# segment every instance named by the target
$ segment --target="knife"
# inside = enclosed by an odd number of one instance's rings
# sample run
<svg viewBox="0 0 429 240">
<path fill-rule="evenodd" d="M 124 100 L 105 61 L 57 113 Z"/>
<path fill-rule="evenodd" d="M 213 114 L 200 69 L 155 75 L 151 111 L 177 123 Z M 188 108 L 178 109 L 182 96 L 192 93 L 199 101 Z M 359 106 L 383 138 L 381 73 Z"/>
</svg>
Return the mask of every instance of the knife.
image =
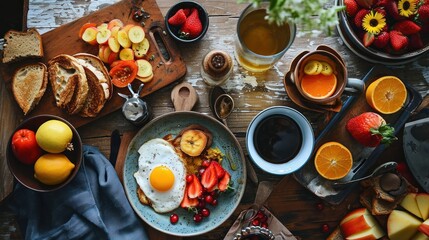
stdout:
<svg viewBox="0 0 429 240">
<path fill-rule="evenodd" d="M 115 166 L 121 142 L 120 134 L 118 129 L 116 129 L 112 131 L 110 143 L 110 151 L 109 160 L 112 165 Z"/>
</svg>

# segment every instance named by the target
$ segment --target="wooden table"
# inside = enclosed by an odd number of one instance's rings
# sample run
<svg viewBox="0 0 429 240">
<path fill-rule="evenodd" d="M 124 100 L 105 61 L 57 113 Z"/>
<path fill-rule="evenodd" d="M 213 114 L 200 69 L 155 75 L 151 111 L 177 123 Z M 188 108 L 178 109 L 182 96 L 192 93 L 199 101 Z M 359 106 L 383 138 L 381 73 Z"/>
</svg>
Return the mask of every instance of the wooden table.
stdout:
<svg viewBox="0 0 429 240">
<path fill-rule="evenodd" d="M 284 74 L 288 71 L 291 61 L 296 55 L 305 50 L 313 50 L 320 44 L 327 45 L 337 50 L 345 60 L 350 77 L 363 77 L 374 65 L 359 58 L 344 45 L 336 32 L 334 35 L 317 37 L 298 36 L 292 46 L 274 68 L 263 74 L 252 74 L 236 65 L 231 79 L 222 87 L 235 98 L 236 109 L 228 119 L 228 125 L 239 141 L 245 153 L 245 137 L 248 124 L 259 111 L 271 106 L 291 106 L 301 111 L 311 122 L 316 132 L 324 126 L 327 115 L 304 110 L 295 105 L 286 94 L 282 81 Z M 302 186 L 291 176 L 284 177 L 269 175 L 256 168 L 259 180 L 271 181 L 276 187 L 265 205 L 276 215 L 295 236 L 304 239 L 324 239 L 328 234 L 321 231 L 321 225 L 328 224 L 332 230 L 349 209 L 359 206 L 357 199 L 358 191 L 352 192 L 341 205 L 333 206 L 325 204 L 323 211 L 317 208 L 322 201 Z M 193 44 L 177 44 L 187 65 L 187 74 L 181 81 L 191 83 L 199 95 L 199 101 L 192 110 L 211 115 L 207 97 L 209 89 L 200 76 L 200 62 L 204 53 L 214 49 L 221 49 L 233 54 L 233 44 L 235 29 L 239 14 L 247 4 L 239 4 L 234 0 L 199 1 L 205 6 L 210 16 L 210 26 L 206 36 L 200 42 Z M 97 10 L 113 2 L 109 0 L 75 1 L 61 0 L 57 1 L 29 0 L 28 27 L 35 27 L 42 33 Z M 1 81 L 0 94 L 1 130 L 0 175 L 0 199 L 4 199 L 11 190 L 12 180 L 6 164 L 5 153 L 6 143 L 14 128 L 22 118 L 21 114 L 10 93 Z M 121 134 L 139 129 L 124 119 L 121 111 L 117 111 L 100 119 L 78 128 L 84 144 L 98 147 L 102 153 L 109 157 L 111 132 L 117 128 Z M 394 71 L 424 97 L 429 89 L 429 55 L 428 54 L 412 63 L 394 67 Z M 202 236 L 194 237 L 189 239 L 222 239 L 240 211 L 249 207 L 254 202 L 256 185 L 248 180 L 245 194 L 240 205 L 231 218 L 216 229 Z M 170 97 L 170 93 L 175 84 L 172 84 L 144 98 L 152 108 L 155 117 L 174 110 Z M 21 239 L 14 216 L 3 207 L 0 207 L 0 239 Z M 390 150 L 385 152 L 381 159 L 403 160 L 400 142 L 397 142 Z M 171 0 L 156 0 L 164 15 L 175 1 Z M 176 239 L 156 231 L 147 227 L 152 239 Z M 257 86 L 248 83 L 249 76 L 257 79 Z"/>
</svg>

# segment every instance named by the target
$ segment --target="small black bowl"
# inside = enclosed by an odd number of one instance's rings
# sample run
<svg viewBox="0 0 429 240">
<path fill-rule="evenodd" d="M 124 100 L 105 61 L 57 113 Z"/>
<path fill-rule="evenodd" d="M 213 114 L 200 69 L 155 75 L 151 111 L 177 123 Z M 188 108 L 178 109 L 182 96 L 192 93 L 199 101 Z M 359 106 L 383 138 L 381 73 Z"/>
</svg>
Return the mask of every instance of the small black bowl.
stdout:
<svg viewBox="0 0 429 240">
<path fill-rule="evenodd" d="M 36 132 L 40 125 L 49 120 L 59 120 L 67 124 L 71 128 L 73 135 L 71 143 L 73 144 L 73 150 L 63 152 L 67 157 L 75 166 L 67 180 L 57 185 L 46 185 L 37 180 L 34 176 L 34 164 L 28 165 L 23 163 L 16 159 L 13 153 L 11 144 L 13 135 L 10 137 L 6 152 L 6 156 L 9 169 L 14 177 L 18 181 L 26 187 L 35 191 L 42 192 L 50 192 L 61 188 L 68 184 L 76 175 L 83 160 L 83 151 L 81 138 L 76 129 L 66 120 L 60 117 L 53 115 L 38 115 L 25 120 L 15 129 L 14 133 L 20 129 L 28 129 Z"/>
<path fill-rule="evenodd" d="M 204 7 L 200 4 L 196 2 L 190 1 L 181 1 L 170 8 L 166 14 L 165 19 L 165 23 L 168 33 L 177 41 L 185 43 L 189 43 L 198 41 L 203 38 L 206 33 L 208 29 L 209 23 L 209 16 L 207 12 Z M 180 26 L 173 26 L 168 23 L 168 19 L 175 14 L 178 10 L 182 9 L 186 9 L 185 8 L 191 9 L 195 7 L 198 11 L 200 20 L 201 20 L 202 26 L 203 27 L 202 31 L 199 36 L 189 39 L 182 38 L 179 36 Z"/>
</svg>

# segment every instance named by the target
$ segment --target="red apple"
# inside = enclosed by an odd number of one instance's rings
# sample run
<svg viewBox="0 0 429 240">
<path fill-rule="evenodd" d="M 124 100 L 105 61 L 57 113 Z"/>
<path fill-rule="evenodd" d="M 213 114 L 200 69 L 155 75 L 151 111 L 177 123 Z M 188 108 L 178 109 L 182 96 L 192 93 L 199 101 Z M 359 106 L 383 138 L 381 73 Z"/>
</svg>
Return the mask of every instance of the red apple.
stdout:
<svg viewBox="0 0 429 240">
<path fill-rule="evenodd" d="M 427 236 L 429 237 L 429 219 L 428 219 L 422 223 L 418 228 L 419 231 L 423 233 Z"/>
<path fill-rule="evenodd" d="M 374 225 L 373 227 L 358 233 L 346 237 L 346 240 L 374 240 L 379 239 L 385 235 L 385 234 L 381 227 L 377 224 L 378 225 Z"/>
<path fill-rule="evenodd" d="M 83 33 L 82 37 L 82 41 L 83 40 L 88 43 L 92 45 L 94 45 L 98 44 L 97 41 L 97 37 L 98 29 L 95 27 L 87 27 Z"/>
<path fill-rule="evenodd" d="M 427 193 L 418 193 L 416 197 L 416 201 L 420 212 L 423 220 L 424 219 L 425 220 L 429 218 L 429 194 Z"/>
<path fill-rule="evenodd" d="M 417 204 L 416 198 L 417 194 L 415 193 L 408 193 L 401 202 L 400 205 L 405 209 L 416 216 L 420 218 L 422 218 L 419 208 Z"/>
<path fill-rule="evenodd" d="M 347 237 L 352 235 L 355 234 L 363 232 L 371 228 L 375 225 L 377 225 L 377 224 L 376 220 L 371 216 L 373 215 L 365 214 L 364 214 L 343 223 L 340 226 L 342 233 Z"/>
<path fill-rule="evenodd" d="M 20 129 L 15 132 L 12 137 L 11 143 L 12 151 L 15 157 L 21 162 L 27 164 L 34 164 L 37 160 L 43 153 L 42 149 L 38 145 L 35 136 L 35 132 L 31 130 L 27 129 Z"/>
<path fill-rule="evenodd" d="M 390 240 L 401 240 L 410 239 L 414 235 L 421 224 L 421 221 L 416 218 L 410 214 L 406 212 L 398 210 L 393 210 L 390 214 L 387 221 L 387 229 L 388 235 Z"/>
</svg>

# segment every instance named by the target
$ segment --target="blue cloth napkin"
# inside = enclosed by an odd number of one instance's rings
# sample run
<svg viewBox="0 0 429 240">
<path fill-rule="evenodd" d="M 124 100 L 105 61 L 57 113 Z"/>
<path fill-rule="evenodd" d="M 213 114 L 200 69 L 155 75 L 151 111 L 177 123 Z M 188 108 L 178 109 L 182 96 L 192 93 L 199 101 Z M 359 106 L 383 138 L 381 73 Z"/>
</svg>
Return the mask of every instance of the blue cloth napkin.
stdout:
<svg viewBox="0 0 429 240">
<path fill-rule="evenodd" d="M 113 167 L 107 159 L 94 147 L 84 145 L 84 160 L 75 178 L 68 184 L 59 190 L 47 193 L 41 193 L 30 190 L 18 183 L 14 190 L 10 205 L 17 215 L 22 234 L 27 239 L 35 240 L 40 239 L 134 239 L 144 240 L 148 238 L 141 222 L 131 207 L 125 195 L 123 188 Z"/>
</svg>

